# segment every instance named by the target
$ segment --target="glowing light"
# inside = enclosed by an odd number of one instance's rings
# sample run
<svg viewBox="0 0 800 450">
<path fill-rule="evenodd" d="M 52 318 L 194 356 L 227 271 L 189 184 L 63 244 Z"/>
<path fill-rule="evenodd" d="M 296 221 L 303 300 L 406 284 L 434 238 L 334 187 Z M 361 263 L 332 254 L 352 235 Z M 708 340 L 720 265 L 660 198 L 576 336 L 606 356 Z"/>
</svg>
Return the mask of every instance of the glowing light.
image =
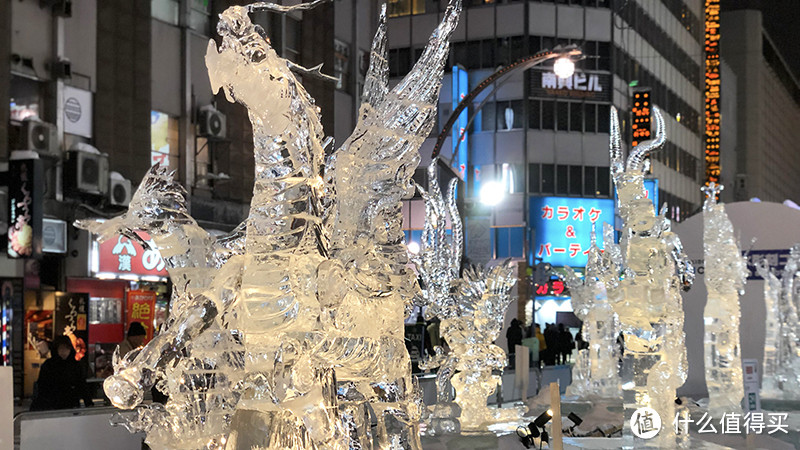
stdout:
<svg viewBox="0 0 800 450">
<path fill-rule="evenodd" d="M 419 243 L 412 241 L 407 244 L 408 251 L 413 254 L 418 254 L 420 251 L 420 247 Z"/>
<path fill-rule="evenodd" d="M 558 77 L 563 79 L 571 77 L 574 73 L 575 69 L 575 65 L 573 61 L 568 57 L 564 56 L 557 59 L 554 64 L 553 69 L 554 72 Z"/>
<path fill-rule="evenodd" d="M 494 206 L 500 203 L 503 199 L 505 195 L 504 186 L 500 183 L 492 181 L 484 184 L 481 189 L 479 197 L 481 203 L 490 206 Z"/>
</svg>

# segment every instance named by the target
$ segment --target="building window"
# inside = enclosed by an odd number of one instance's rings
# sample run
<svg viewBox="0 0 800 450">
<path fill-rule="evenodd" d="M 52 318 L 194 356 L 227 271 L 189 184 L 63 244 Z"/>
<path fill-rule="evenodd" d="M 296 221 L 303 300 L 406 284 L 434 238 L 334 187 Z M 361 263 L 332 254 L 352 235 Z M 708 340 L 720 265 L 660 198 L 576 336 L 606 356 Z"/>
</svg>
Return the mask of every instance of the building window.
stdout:
<svg viewBox="0 0 800 450">
<path fill-rule="evenodd" d="M 396 17 L 410 15 L 421 14 L 425 13 L 425 0 L 389 0 L 387 4 L 387 12 L 389 17 Z"/>
<path fill-rule="evenodd" d="M 176 26 L 179 25 L 179 20 L 180 0 L 151 0 L 151 16 L 156 19 L 163 21 Z"/>
<path fill-rule="evenodd" d="M 150 166 L 158 163 L 169 168 L 179 174 L 180 162 L 180 157 L 178 132 L 178 118 L 169 116 L 168 114 L 156 111 L 151 111 L 151 157 Z"/>
<path fill-rule="evenodd" d="M 16 76 L 11 76 L 11 80 L 9 88 L 10 100 L 10 120 L 20 122 L 27 118 L 40 118 L 44 116 L 43 111 L 43 103 L 45 83 L 33 80 L 28 78 Z"/>
<path fill-rule="evenodd" d="M 569 192 L 569 180 L 568 176 L 569 172 L 569 166 L 559 165 L 556 168 L 556 195 L 567 195 Z"/>
<path fill-rule="evenodd" d="M 341 90 L 350 91 L 350 79 L 349 75 L 350 71 L 350 46 L 347 44 L 337 39 L 334 39 L 334 52 L 333 75 L 338 78 L 336 88 Z"/>
</svg>

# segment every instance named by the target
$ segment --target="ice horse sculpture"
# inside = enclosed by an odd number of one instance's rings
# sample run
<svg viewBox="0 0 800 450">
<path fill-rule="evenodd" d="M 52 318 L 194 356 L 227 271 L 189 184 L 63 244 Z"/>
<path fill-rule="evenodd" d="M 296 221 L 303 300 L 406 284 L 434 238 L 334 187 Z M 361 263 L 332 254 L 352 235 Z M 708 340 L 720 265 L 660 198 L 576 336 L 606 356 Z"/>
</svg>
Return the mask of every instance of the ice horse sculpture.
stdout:
<svg viewBox="0 0 800 450">
<path fill-rule="evenodd" d="M 740 312 L 739 297 L 743 291 L 747 273 L 745 261 L 738 246 L 732 225 L 722 204 L 717 203 L 717 195 L 724 187 L 711 182 L 709 186 L 702 188 L 706 198 L 703 208 L 704 234 L 705 283 L 707 290 L 707 301 L 704 312 L 705 332 L 704 342 L 706 383 L 709 391 L 709 413 L 714 417 L 721 417 L 726 413 L 730 414 L 741 410 L 741 402 L 744 396 L 740 341 L 739 336 Z"/>
<path fill-rule="evenodd" d="M 798 344 L 798 335 L 800 320 L 798 320 L 798 301 L 794 284 L 800 268 L 800 244 L 795 244 L 792 248 L 780 280 L 770 267 L 766 259 L 759 262 L 756 267 L 759 274 L 764 280 L 764 292 L 766 308 L 766 327 L 761 395 L 764 398 L 784 400 L 800 400 L 800 344 Z"/>
<path fill-rule="evenodd" d="M 488 424 L 520 418 L 522 412 L 515 408 L 506 409 L 488 408 L 486 399 L 495 392 L 501 377 L 493 372 L 501 372 L 508 362 L 505 352 L 493 342 L 498 338 L 503 327 L 505 312 L 511 300 L 510 292 L 516 280 L 510 260 L 489 269 L 479 266 L 469 266 L 460 275 L 463 239 L 463 228 L 456 204 L 457 179 L 453 179 L 448 187 L 446 202 L 440 189 L 435 158 L 428 168 L 429 191 L 417 186 L 425 201 L 426 217 L 419 254 L 411 256 L 425 285 L 421 305 L 427 307 L 426 316 L 439 318 L 441 334 L 449 347 L 449 351 L 436 347 L 436 354 L 420 366 L 427 369 L 437 368 L 437 403 L 433 408 L 428 422 L 430 434 L 484 429 Z M 448 241 L 445 229 L 449 215 L 452 231 L 452 241 Z M 456 392 L 455 406 L 450 398 L 450 383 Z"/>
<path fill-rule="evenodd" d="M 623 159 L 618 118 L 615 108 L 611 115 L 610 158 L 611 172 L 618 195 L 618 209 L 622 222 L 620 242 L 624 274 L 618 289 L 609 292 L 609 302 L 618 316 L 624 338 L 624 354 L 621 378 L 623 391 L 624 421 L 623 439 L 625 447 L 650 448 L 672 448 L 676 446 L 676 434 L 671 424 L 676 412 L 675 402 L 676 390 L 686 380 L 687 368 L 681 289 L 689 289 L 694 279 L 694 268 L 683 250 L 679 237 L 670 231 L 670 223 L 662 213 L 657 215 L 644 187 L 643 165 L 646 154 L 660 147 L 665 141 L 664 121 L 658 108 L 653 107 L 653 116 L 656 128 L 655 139 L 644 142 L 632 149 L 625 165 Z M 654 438 L 647 440 L 632 436 L 631 421 L 636 409 L 650 407 L 658 413 L 665 425 Z M 634 425 L 641 427 L 636 431 L 645 433 L 649 421 L 635 421 Z"/>
<path fill-rule="evenodd" d="M 611 225 L 604 223 L 603 234 L 604 252 L 597 246 L 594 222 L 587 262 L 583 281 L 578 277 L 571 268 L 567 267 L 566 281 L 572 295 L 572 304 L 574 312 L 583 322 L 582 335 L 589 345 L 588 349 L 579 350 L 572 372 L 572 382 L 567 388 L 566 395 L 587 399 L 595 398 L 608 399 L 619 399 L 621 392 L 618 363 L 619 359 L 619 349 L 617 341 L 620 331 L 619 321 L 608 300 L 608 292 L 618 290 L 622 263 L 622 255 L 619 247 L 614 241 L 614 231 Z"/>
<path fill-rule="evenodd" d="M 248 7 L 233 6 L 221 14 L 217 30 L 222 37 L 219 49 L 211 40 L 206 57 L 212 88 L 247 107 L 254 134 L 255 182 L 249 217 L 230 235 L 217 240 L 199 226 L 188 213 L 183 190 L 164 169 L 155 166 L 144 178 L 125 214 L 105 222 L 83 221 L 77 224 L 107 239 L 121 233 L 137 240 L 136 230 L 147 232 L 166 261 L 174 287 L 169 323 L 148 345 L 115 361 L 115 374 L 105 381 L 104 389 L 117 408 L 132 409 L 141 403 L 144 391 L 155 385 L 171 397 L 165 408 L 139 408 L 134 416 L 121 418 L 130 429 L 147 432 L 147 442 L 158 448 L 369 449 L 420 449 L 418 426 L 421 409 L 404 343 L 403 319 L 419 290 L 415 276 L 408 268 L 402 228 L 401 199 L 413 192 L 412 176 L 419 162 L 418 148 L 432 130 L 450 37 L 460 16 L 460 1 L 453 0 L 412 71 L 393 90 L 388 87 L 385 6 L 373 44 L 358 122 L 352 136 L 326 160 L 319 110 L 291 70 L 307 71 L 278 56 L 259 27 L 251 23 L 248 14 L 257 8 L 281 12 L 310 7 L 308 3 L 289 8 L 260 2 Z M 378 423 L 373 440 L 369 421 L 370 407 Z"/>
</svg>

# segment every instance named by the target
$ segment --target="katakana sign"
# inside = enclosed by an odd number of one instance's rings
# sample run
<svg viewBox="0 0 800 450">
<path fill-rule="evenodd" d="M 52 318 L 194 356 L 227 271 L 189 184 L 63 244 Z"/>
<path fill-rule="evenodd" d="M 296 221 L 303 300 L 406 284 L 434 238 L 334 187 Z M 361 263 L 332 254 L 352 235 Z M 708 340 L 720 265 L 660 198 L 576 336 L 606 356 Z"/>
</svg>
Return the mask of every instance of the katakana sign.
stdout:
<svg viewBox="0 0 800 450">
<path fill-rule="evenodd" d="M 97 254 L 98 263 L 95 273 L 113 273 L 119 275 L 154 276 L 166 277 L 168 275 L 165 267 L 165 263 L 159 252 L 151 247 L 144 248 L 138 243 L 125 236 L 120 235 L 97 245 Z M 150 243 L 151 239 L 147 233 L 137 232 L 138 236 L 144 241 Z"/>
<path fill-rule="evenodd" d="M 576 268 L 584 267 L 587 261 L 592 223 L 597 222 L 598 246 L 602 249 L 602 223 L 606 222 L 614 224 L 614 202 L 610 199 L 555 197 L 530 197 L 530 218 L 529 223 L 535 236 L 532 240 L 531 255 L 555 266 L 568 266 Z"/>
</svg>

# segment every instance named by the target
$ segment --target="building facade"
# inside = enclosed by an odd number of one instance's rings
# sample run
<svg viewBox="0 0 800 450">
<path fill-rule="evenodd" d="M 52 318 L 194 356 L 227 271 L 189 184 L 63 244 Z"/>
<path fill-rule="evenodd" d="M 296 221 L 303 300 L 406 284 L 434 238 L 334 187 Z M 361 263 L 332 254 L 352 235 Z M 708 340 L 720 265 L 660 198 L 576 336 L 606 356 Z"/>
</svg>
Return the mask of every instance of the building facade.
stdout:
<svg viewBox="0 0 800 450">
<path fill-rule="evenodd" d="M 735 85 L 738 97 L 734 114 L 722 117 L 722 126 L 724 131 L 727 121 L 733 124 L 736 132 L 735 200 L 744 201 L 755 197 L 765 201 L 783 202 L 788 199 L 798 203 L 800 196 L 800 180 L 797 176 L 800 166 L 800 153 L 797 148 L 800 132 L 796 124 L 800 121 L 800 83 L 765 30 L 762 20 L 762 13 L 756 9 L 724 10 L 721 16 L 721 55 L 730 67 L 733 77 L 728 82 L 723 73 L 722 84 L 730 83 Z"/>
<path fill-rule="evenodd" d="M 157 292 L 150 316 L 136 318 L 152 325 L 164 319 L 170 290 L 160 256 L 123 237 L 98 245 L 89 234 L 71 226 L 75 220 L 93 217 L 111 217 L 122 212 L 146 171 L 156 162 L 169 167 L 186 190 L 191 213 L 203 227 L 221 233 L 230 231 L 246 217 L 254 182 L 252 132 L 246 109 L 212 92 L 204 60 L 210 39 L 216 39 L 217 15 L 229 6 L 252 2 L 231 0 L 23 0 L 0 2 L 0 101 L 9 106 L 0 109 L 0 169 L 19 182 L 18 160 L 36 160 L 33 219 L 31 247 L 0 252 L 0 280 L 3 284 L 2 318 L 8 332 L 2 336 L 3 364 L 15 365 L 15 397 L 29 396 L 43 356 L 35 349 L 38 342 L 48 342 L 56 331 L 34 322 L 58 309 L 59 292 L 88 293 L 83 331 L 88 331 L 89 368 L 101 371 L 102 345 L 119 343 L 132 316 L 128 307 L 141 300 L 131 292 Z M 339 77 L 339 83 L 306 76 L 301 80 L 320 108 L 325 131 L 341 143 L 351 133 L 379 7 L 368 0 L 346 0 L 322 5 L 310 11 L 281 14 L 255 12 L 251 20 L 263 28 L 279 55 L 307 68 L 323 63 L 323 73 Z M 0 223 L 15 224 L 21 210 L 9 208 L 16 184 L 0 188 Z"/>
<path fill-rule="evenodd" d="M 448 137 L 441 151 L 442 166 L 463 180 L 467 241 L 466 256 L 475 264 L 510 257 L 520 260 L 522 279 L 527 272 L 523 268 L 541 261 L 557 266 L 583 267 L 592 221 L 614 223 L 614 189 L 609 175 L 608 132 L 612 105 L 619 110 L 624 142 L 646 140 L 633 137 L 632 112 L 637 96 L 645 95 L 664 112 L 668 143 L 650 159 L 650 188 L 658 207 L 666 203 L 668 218 L 679 221 L 700 209 L 703 178 L 704 37 L 703 2 L 675 0 L 645 1 L 566 0 L 562 1 L 467 1 L 453 40 L 449 67 L 454 71 L 445 75 L 440 98 L 439 125 L 422 149 L 422 168 L 428 164 L 435 138 L 460 98 L 500 67 L 544 49 L 573 45 L 580 47 L 586 57 L 577 64 L 575 75 L 560 81 L 552 72 L 552 63 L 510 74 L 482 92 L 466 114 L 466 142 L 458 145 L 460 134 Z M 415 0 L 390 1 L 389 43 L 391 76 L 396 77 L 407 72 L 423 48 L 427 34 L 439 18 L 447 2 Z M 519 297 L 536 297 L 543 302 L 555 301 L 538 320 L 553 322 L 557 311 L 570 312 L 567 292 L 549 287 L 538 293 L 527 292 L 523 281 Z M 419 238 L 425 214 L 418 198 L 405 205 L 407 236 L 412 241 Z M 491 207 L 480 199 L 485 185 L 492 184 Z M 416 180 L 424 186 L 424 175 Z M 520 302 L 519 316 L 526 305 Z"/>
</svg>

